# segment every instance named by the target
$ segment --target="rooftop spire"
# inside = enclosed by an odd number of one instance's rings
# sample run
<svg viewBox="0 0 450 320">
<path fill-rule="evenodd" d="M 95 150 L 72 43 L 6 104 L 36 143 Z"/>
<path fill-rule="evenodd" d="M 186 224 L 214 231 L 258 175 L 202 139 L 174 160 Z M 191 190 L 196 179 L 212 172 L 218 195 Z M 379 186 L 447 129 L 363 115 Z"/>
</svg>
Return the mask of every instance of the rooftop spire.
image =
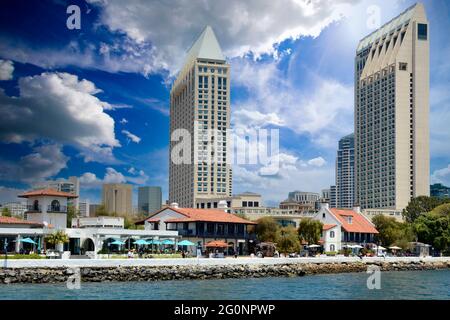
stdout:
<svg viewBox="0 0 450 320">
<path fill-rule="evenodd" d="M 187 56 L 186 63 L 198 58 L 212 60 L 225 61 L 225 58 L 212 28 L 209 25 L 205 27 L 200 35 L 188 51 Z"/>
</svg>

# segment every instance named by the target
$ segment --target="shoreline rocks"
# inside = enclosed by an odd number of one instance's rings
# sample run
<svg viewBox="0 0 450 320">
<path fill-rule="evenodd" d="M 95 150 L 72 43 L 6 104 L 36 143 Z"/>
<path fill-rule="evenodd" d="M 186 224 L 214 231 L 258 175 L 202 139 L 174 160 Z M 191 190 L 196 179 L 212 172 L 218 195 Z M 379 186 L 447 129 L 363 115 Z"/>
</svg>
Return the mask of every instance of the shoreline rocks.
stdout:
<svg viewBox="0 0 450 320">
<path fill-rule="evenodd" d="M 414 271 L 445 269 L 450 269 L 450 261 L 416 261 L 362 262 L 342 262 L 271 264 L 247 265 L 243 264 L 227 265 L 187 265 L 165 266 L 130 266 L 108 267 L 83 267 L 79 268 L 49 267 L 12 268 L 0 269 L 0 284 L 29 283 L 61 283 L 73 278 L 78 272 L 81 277 L 81 282 L 138 281 L 192 280 L 239 278 L 284 277 L 292 277 L 309 275 L 360 272 L 365 272 L 369 266 L 374 265 L 379 267 L 381 271 Z"/>
</svg>

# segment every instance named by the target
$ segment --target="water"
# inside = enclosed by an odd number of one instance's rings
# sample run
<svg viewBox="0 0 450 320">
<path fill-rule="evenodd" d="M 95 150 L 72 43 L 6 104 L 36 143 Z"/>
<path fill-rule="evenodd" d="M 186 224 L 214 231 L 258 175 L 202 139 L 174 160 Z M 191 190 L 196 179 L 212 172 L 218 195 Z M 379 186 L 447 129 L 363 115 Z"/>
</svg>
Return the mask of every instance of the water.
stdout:
<svg viewBox="0 0 450 320">
<path fill-rule="evenodd" d="M 121 282 L 81 283 L 80 290 L 68 290 L 65 284 L 22 284 L 0 285 L 0 299 L 12 299 L 16 300 L 29 299 L 59 300 L 72 299 L 135 299 L 139 300 L 154 299 L 168 300 L 173 299 L 204 299 L 208 300 L 243 299 L 253 299 L 257 300 L 272 299 L 398 299 L 450 299 L 450 270 L 438 270 L 434 271 L 409 271 L 381 272 L 381 290 L 369 290 L 366 285 L 368 274 L 364 273 L 331 274 L 289 278 L 222 279 L 216 280 L 188 280 L 149 282 Z"/>
</svg>

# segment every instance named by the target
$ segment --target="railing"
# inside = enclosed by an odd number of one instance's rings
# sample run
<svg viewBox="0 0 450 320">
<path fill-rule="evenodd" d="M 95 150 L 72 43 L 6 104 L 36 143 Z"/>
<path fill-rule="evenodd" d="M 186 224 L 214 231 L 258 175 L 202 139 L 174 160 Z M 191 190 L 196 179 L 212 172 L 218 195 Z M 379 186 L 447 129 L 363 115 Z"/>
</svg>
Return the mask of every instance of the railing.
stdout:
<svg viewBox="0 0 450 320">
<path fill-rule="evenodd" d="M 30 212 L 41 212 L 42 210 L 41 205 L 27 205 L 27 211 Z"/>
<path fill-rule="evenodd" d="M 65 206 L 53 206 L 49 205 L 47 208 L 47 212 L 51 212 L 66 213 L 67 211 L 67 207 Z"/>
</svg>

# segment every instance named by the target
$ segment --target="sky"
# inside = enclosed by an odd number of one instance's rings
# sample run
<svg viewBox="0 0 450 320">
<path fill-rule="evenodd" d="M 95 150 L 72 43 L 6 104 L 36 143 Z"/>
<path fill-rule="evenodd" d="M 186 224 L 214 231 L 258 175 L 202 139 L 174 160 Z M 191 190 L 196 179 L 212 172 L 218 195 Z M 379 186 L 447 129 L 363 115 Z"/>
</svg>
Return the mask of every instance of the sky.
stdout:
<svg viewBox="0 0 450 320">
<path fill-rule="evenodd" d="M 260 167 L 234 165 L 233 170 L 233 193 L 248 191 L 260 193 L 266 205 L 276 205 L 287 197 L 289 191 L 297 190 L 318 192 L 334 184 L 336 148 L 339 138 L 353 132 L 353 64 L 355 51 L 359 40 L 412 5 L 413 1 L 372 0 L 368 1 L 237 0 L 145 1 L 96 0 L 80 1 L 46 0 L 40 1 L 8 0 L 3 2 L 0 14 L 0 202 L 15 201 L 18 194 L 43 181 L 76 176 L 80 178 L 81 190 L 80 198 L 94 203 L 100 201 L 102 184 L 109 182 L 162 186 L 164 201 L 168 196 L 169 95 L 171 86 L 183 62 L 187 50 L 206 24 L 212 27 L 231 68 L 231 128 L 255 129 L 264 128 L 280 130 L 280 169 L 276 175 L 262 175 Z M 450 5 L 447 0 L 423 1 L 430 24 L 430 109 L 431 181 L 450 185 L 450 41 Z M 80 8 L 80 29 L 69 29 L 66 22 L 73 12 L 67 8 L 73 4 Z"/>
</svg>

